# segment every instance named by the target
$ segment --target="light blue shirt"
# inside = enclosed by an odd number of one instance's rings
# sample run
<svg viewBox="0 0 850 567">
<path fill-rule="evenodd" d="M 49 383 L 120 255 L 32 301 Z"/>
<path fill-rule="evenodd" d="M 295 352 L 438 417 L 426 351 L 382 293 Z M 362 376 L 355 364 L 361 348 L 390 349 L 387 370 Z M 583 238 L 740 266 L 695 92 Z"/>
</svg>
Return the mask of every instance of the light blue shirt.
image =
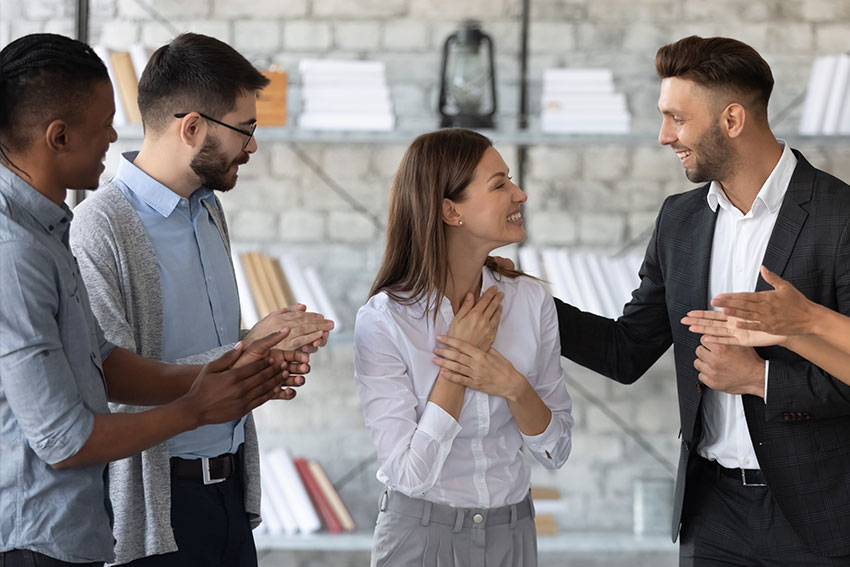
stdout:
<svg viewBox="0 0 850 567">
<path fill-rule="evenodd" d="M 114 346 L 106 341 L 93 315 L 83 281 L 68 245 L 68 229 L 73 215 L 66 206 L 57 206 L 11 171 L 0 164 L 0 340 L 0 552 L 15 549 L 28 549 L 69 563 L 106 562 L 113 560 L 112 515 L 107 495 L 105 464 L 56 471 L 50 466 L 76 454 L 87 441 L 94 427 L 94 415 L 109 413 L 101 361 L 108 356 Z"/>
<path fill-rule="evenodd" d="M 163 299 L 163 325 L 162 360 L 172 362 L 238 341 L 240 328 L 238 294 L 231 262 L 221 233 L 207 209 L 217 207 L 213 191 L 201 186 L 187 199 L 175 193 L 133 165 L 137 152 L 129 152 L 122 155 L 113 183 L 124 193 L 138 214 L 151 240 L 157 260 Z M 244 438 L 244 418 L 224 424 L 207 425 L 178 435 L 167 442 L 171 456 L 187 458 L 214 457 L 224 453 L 235 453 Z"/>
</svg>

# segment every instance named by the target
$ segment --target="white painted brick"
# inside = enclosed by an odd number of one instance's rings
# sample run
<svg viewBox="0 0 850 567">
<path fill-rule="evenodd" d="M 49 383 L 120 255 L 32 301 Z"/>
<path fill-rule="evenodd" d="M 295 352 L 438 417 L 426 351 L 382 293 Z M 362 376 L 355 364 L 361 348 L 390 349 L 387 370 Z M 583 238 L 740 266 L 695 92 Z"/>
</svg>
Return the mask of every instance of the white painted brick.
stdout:
<svg viewBox="0 0 850 567">
<path fill-rule="evenodd" d="M 307 171 L 307 168 L 288 145 L 280 143 L 273 143 L 266 149 L 261 150 L 270 154 L 270 172 L 276 177 L 286 179 L 301 179 Z M 304 146 L 300 148 L 305 151 L 308 155 L 316 159 L 316 148 L 313 146 Z"/>
<path fill-rule="evenodd" d="M 239 51 L 243 53 L 264 52 L 275 51 L 280 45 L 280 24 L 275 20 L 241 20 L 234 22 L 234 47 Z"/>
<path fill-rule="evenodd" d="M 406 15 L 407 0 L 312 0 L 312 12 L 314 16 L 322 18 L 341 18 L 345 17 L 353 19 L 380 17 L 397 17 Z"/>
<path fill-rule="evenodd" d="M 284 50 L 322 51 L 329 49 L 332 43 L 330 26 L 324 22 L 305 20 L 292 20 L 284 23 L 283 42 Z"/>
<path fill-rule="evenodd" d="M 536 212 L 533 216 L 529 214 L 528 223 L 529 243 L 539 247 L 546 246 L 558 246 L 575 244 L 578 239 L 578 232 L 575 219 L 570 215 L 562 211 Z"/>
<path fill-rule="evenodd" d="M 102 19 L 107 19 L 115 17 L 116 9 L 116 0 L 93 0 L 89 2 L 89 9 L 90 21 L 94 21 L 99 18 Z"/>
<path fill-rule="evenodd" d="M 682 168 L 674 152 L 669 147 L 659 146 L 642 145 L 634 149 L 630 176 L 635 179 L 662 180 L 670 180 L 682 178 Z"/>
<path fill-rule="evenodd" d="M 187 30 L 191 30 L 192 32 L 213 37 L 234 46 L 233 39 L 233 25 L 231 21 L 225 20 L 201 19 L 203 20 L 193 20 L 187 24 Z"/>
<path fill-rule="evenodd" d="M 253 241 L 267 241 L 276 239 L 278 235 L 276 216 L 273 212 L 260 210 L 243 210 L 236 212 L 233 216 L 233 220 L 229 227 L 234 239 L 234 240 Z"/>
<path fill-rule="evenodd" d="M 111 49 L 120 50 L 125 50 L 135 43 L 139 41 L 139 24 L 135 22 L 123 20 L 112 20 L 104 23 L 98 43 L 102 44 Z"/>
<path fill-rule="evenodd" d="M 231 213 L 246 211 L 267 211 L 271 214 L 293 209 L 296 205 L 297 193 L 297 188 L 290 184 L 274 178 L 264 177 L 258 178 L 246 177 L 241 175 L 235 187 L 230 191 L 217 194 L 226 210 Z"/>
<path fill-rule="evenodd" d="M 384 23 L 383 30 L 383 39 L 382 44 L 386 49 L 397 51 L 429 50 L 432 46 L 431 33 L 427 22 L 422 20 L 391 20 Z"/>
<path fill-rule="evenodd" d="M 415 85 L 391 85 L 390 87 L 393 110 L 396 115 L 433 115 L 436 110 L 436 106 L 432 106 L 426 98 L 426 92 L 422 87 Z"/>
<path fill-rule="evenodd" d="M 588 21 L 593 22 L 607 23 L 612 22 L 632 23 L 637 22 L 669 22 L 679 20 L 682 8 L 680 3 L 671 3 L 665 0 L 646 0 L 639 2 L 623 2 L 619 0 L 593 0 L 588 3 Z"/>
<path fill-rule="evenodd" d="M 10 41 L 13 41 L 26 35 L 43 32 L 43 23 L 37 21 L 19 20 L 17 21 L 12 21 L 9 34 Z"/>
<path fill-rule="evenodd" d="M 766 48 L 775 52 L 795 52 L 811 50 L 815 44 L 815 36 L 813 24 L 807 23 L 784 23 L 781 25 L 773 24 L 768 29 L 767 43 Z M 845 32 L 848 30 L 845 24 Z M 755 48 L 759 51 L 759 46 Z"/>
<path fill-rule="evenodd" d="M 352 212 L 335 211 L 330 213 L 328 224 L 328 233 L 331 240 L 347 242 L 359 242 L 370 241 L 376 238 L 377 234 L 375 227 L 368 219 L 358 213 Z"/>
<path fill-rule="evenodd" d="M 324 151 L 321 162 L 323 168 L 333 179 L 340 181 L 363 178 L 369 172 L 369 156 L 367 152 L 371 150 L 366 146 L 329 145 Z"/>
<path fill-rule="evenodd" d="M 576 48 L 575 33 L 573 26 L 566 22 L 535 22 L 530 26 L 529 47 L 529 51 L 533 53 L 549 52 L 562 53 L 571 51 Z"/>
<path fill-rule="evenodd" d="M 327 237 L 326 224 L 326 216 L 320 213 L 300 210 L 291 210 L 281 213 L 279 223 L 279 236 L 282 241 L 289 242 L 314 241 L 321 241 Z"/>
<path fill-rule="evenodd" d="M 735 14 L 737 18 L 747 22 L 762 21 L 768 21 L 774 19 L 778 16 L 779 7 L 776 2 L 768 0 L 716 0 L 710 3 L 694 2 L 683 3 L 684 17 L 689 21 L 706 21 L 717 20 L 720 13 Z"/>
<path fill-rule="evenodd" d="M 443 19 L 458 20 L 466 18 L 483 19 L 485 15 L 492 15 L 497 17 L 504 13 L 505 0 L 465 0 L 461 1 L 453 0 L 408 0 L 409 14 L 415 17 L 434 18 L 435 14 Z"/>
<path fill-rule="evenodd" d="M 679 424 L 679 414 L 675 410 L 673 404 L 677 402 L 675 396 L 669 395 L 662 398 L 652 398 L 642 399 L 637 406 L 635 423 L 639 423 L 642 431 L 651 432 L 665 432 L 673 434 L 677 431 Z"/>
<path fill-rule="evenodd" d="M 528 178 L 537 179 L 567 179 L 577 177 L 581 169 L 581 162 L 579 153 L 569 146 L 532 146 L 528 151 L 526 164 L 528 168 L 526 174 Z"/>
<path fill-rule="evenodd" d="M 391 179 L 395 174 L 401 162 L 403 156 L 408 146 L 407 144 L 393 144 L 387 145 L 376 146 L 372 154 L 372 164 L 375 171 L 380 177 Z"/>
<path fill-rule="evenodd" d="M 615 246 L 620 244 L 624 241 L 625 229 L 625 219 L 623 214 L 586 213 L 579 216 L 578 224 L 579 228 L 578 237 L 581 244 L 593 246 Z"/>
<path fill-rule="evenodd" d="M 847 51 L 848 39 L 848 29 L 850 29 L 850 17 L 842 23 L 825 23 L 817 25 L 816 42 L 816 49 L 819 54 L 828 54 L 843 53 Z"/>
<path fill-rule="evenodd" d="M 621 178 L 626 174 L 629 164 L 629 158 L 628 153 L 622 146 L 608 145 L 606 146 L 593 146 L 585 150 L 582 157 L 583 165 L 583 174 L 585 179 L 610 180 L 615 180 Z"/>
<path fill-rule="evenodd" d="M 52 19 L 45 22 L 44 29 L 44 33 L 51 33 L 68 36 L 69 37 L 74 37 L 76 30 L 76 21 L 72 18 L 63 18 L 59 19 Z"/>
<path fill-rule="evenodd" d="M 142 25 L 141 38 L 142 45 L 157 48 L 170 42 L 175 37 L 170 30 L 158 22 L 147 22 Z"/>
<path fill-rule="evenodd" d="M 373 50 L 378 49 L 381 31 L 378 22 L 372 21 L 355 21 L 353 22 L 338 22 L 334 24 L 334 44 L 337 49 L 350 50 Z"/>
<path fill-rule="evenodd" d="M 22 2 L 24 10 L 22 16 L 26 19 L 40 21 L 48 20 L 65 16 L 72 16 L 76 11 L 76 3 L 72 0 L 27 0 L 26 2 Z"/>
<path fill-rule="evenodd" d="M 239 181 L 243 181 L 247 179 L 268 178 L 270 175 L 270 168 L 269 164 L 270 158 L 270 152 L 263 151 L 263 146 L 259 144 L 258 151 L 250 155 L 249 162 L 238 167 L 238 177 Z"/>
<path fill-rule="evenodd" d="M 850 20 L 850 3 L 840 0 L 801 0 L 803 1 L 787 3 L 789 9 L 798 9 L 800 17 L 807 21 L 828 23 L 833 22 L 844 21 L 846 26 L 847 21 Z"/>
<path fill-rule="evenodd" d="M 619 197 L 620 205 L 619 210 L 624 210 L 628 212 L 647 211 L 657 211 L 663 201 L 662 192 L 664 186 L 663 182 L 655 180 L 641 178 L 634 176 L 614 183 L 613 184 L 612 192 Z"/>
<path fill-rule="evenodd" d="M 671 35 L 671 26 L 661 26 L 657 25 L 636 23 L 636 24 L 627 25 L 623 31 L 623 39 L 622 44 L 625 51 L 631 53 L 643 54 L 649 64 L 645 65 L 646 69 L 649 70 L 658 48 L 669 42 Z"/>
<path fill-rule="evenodd" d="M 623 440 L 619 435 L 606 434 L 604 435 L 576 435 L 573 439 L 573 456 L 588 461 L 609 463 L 616 462 L 622 458 L 624 453 Z"/>
<path fill-rule="evenodd" d="M 243 18 L 256 18 L 279 19 L 297 17 L 305 17 L 308 13 L 308 0 L 255 0 L 248 2 L 233 0 L 212 0 L 212 17 L 218 19 Z"/>
<path fill-rule="evenodd" d="M 146 4 L 158 14 L 170 21 L 185 19 L 204 18 L 210 16 L 210 0 L 184 0 L 180 1 L 168 0 L 144 0 Z M 151 18 L 149 13 L 133 0 L 117 0 L 117 9 L 119 18 L 128 19 L 147 20 Z"/>
<path fill-rule="evenodd" d="M 643 237 L 648 240 L 654 229 L 658 212 L 641 211 L 643 212 L 634 212 L 628 213 L 627 222 L 627 230 L 626 239 L 631 240 L 636 238 Z M 659 207 L 660 210 L 660 202 Z"/>
</svg>

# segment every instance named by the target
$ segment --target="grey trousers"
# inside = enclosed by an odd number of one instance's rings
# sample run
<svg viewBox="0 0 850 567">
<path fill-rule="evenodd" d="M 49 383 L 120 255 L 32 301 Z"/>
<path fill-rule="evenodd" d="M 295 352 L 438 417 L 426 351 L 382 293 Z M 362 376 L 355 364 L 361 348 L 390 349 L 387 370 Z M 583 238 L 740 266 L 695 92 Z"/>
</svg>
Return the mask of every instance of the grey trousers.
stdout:
<svg viewBox="0 0 850 567">
<path fill-rule="evenodd" d="M 537 546 L 533 504 L 530 495 L 517 504 L 488 509 L 455 508 L 409 497 L 388 489 L 381 496 L 379 513 L 375 530 L 371 562 L 371 567 L 537 567 Z"/>
</svg>

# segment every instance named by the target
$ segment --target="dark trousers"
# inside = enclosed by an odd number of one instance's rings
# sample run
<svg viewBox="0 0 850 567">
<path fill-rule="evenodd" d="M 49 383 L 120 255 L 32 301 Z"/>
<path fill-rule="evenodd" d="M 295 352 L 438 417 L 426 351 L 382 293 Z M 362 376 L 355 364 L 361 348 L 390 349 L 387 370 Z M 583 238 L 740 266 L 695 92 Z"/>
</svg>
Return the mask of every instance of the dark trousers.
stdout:
<svg viewBox="0 0 850 567">
<path fill-rule="evenodd" d="M 683 520 L 680 547 L 680 567 L 765 566 L 811 567 L 826 566 L 850 566 L 850 556 L 838 557 L 825 557 L 809 550 L 795 532 L 773 499 L 768 486 L 744 486 L 740 480 L 719 475 L 717 466 L 697 456 L 698 462 L 694 478 L 689 479 L 687 489 L 686 516 Z"/>
<path fill-rule="evenodd" d="M 74 567 L 79 566 L 102 567 L 104 563 L 85 563 L 83 564 L 64 562 L 36 552 L 28 550 L 11 550 L 13 551 L 0 552 L 0 567 Z"/>
<path fill-rule="evenodd" d="M 258 560 L 248 516 L 245 510 L 243 485 L 241 471 L 237 472 L 221 483 L 205 485 L 195 480 L 182 480 L 172 477 L 172 493 L 171 522 L 178 548 L 176 552 L 146 557 L 126 564 L 135 567 L 257 567 Z"/>
</svg>

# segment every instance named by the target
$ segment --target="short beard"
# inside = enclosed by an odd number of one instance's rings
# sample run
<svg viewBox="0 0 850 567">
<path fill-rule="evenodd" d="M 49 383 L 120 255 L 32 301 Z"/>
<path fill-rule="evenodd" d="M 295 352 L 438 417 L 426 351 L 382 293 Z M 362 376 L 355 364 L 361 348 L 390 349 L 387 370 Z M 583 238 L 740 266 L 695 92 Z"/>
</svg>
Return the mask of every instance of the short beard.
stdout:
<svg viewBox="0 0 850 567">
<path fill-rule="evenodd" d="M 715 123 L 702 137 L 693 148 L 695 165 L 692 170 L 685 170 L 687 178 L 694 183 L 704 183 L 712 181 L 720 181 L 726 178 L 728 174 L 735 166 L 735 158 L 732 150 L 726 141 L 719 125 Z"/>
<path fill-rule="evenodd" d="M 227 174 L 232 164 L 241 165 L 248 161 L 247 154 L 229 162 L 226 157 L 220 150 L 219 140 L 210 135 L 200 150 L 190 163 L 190 167 L 199 178 L 202 185 L 212 190 L 224 192 L 231 190 L 235 186 L 236 176 L 231 179 L 227 179 Z"/>
</svg>

